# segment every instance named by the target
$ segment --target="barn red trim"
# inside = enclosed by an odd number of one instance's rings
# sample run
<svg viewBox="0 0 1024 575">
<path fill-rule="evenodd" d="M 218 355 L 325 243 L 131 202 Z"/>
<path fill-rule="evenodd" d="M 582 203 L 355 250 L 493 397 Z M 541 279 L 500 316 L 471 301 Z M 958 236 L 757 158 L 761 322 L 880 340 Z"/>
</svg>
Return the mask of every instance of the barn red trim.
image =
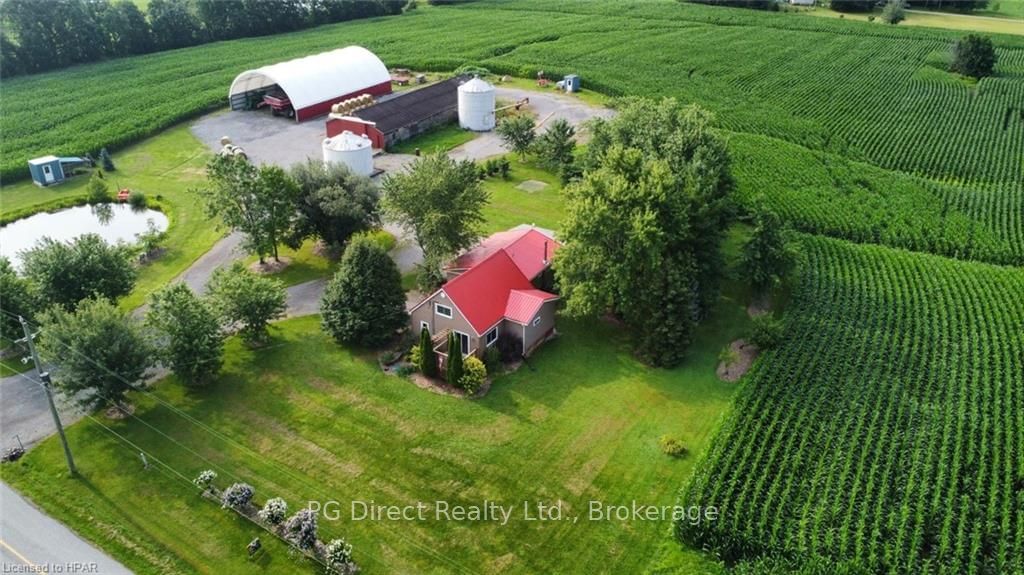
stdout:
<svg viewBox="0 0 1024 575">
<path fill-rule="evenodd" d="M 331 107 L 336 103 L 365 94 L 370 94 L 374 96 L 380 96 L 392 93 L 392 86 L 390 80 L 370 87 L 336 97 L 326 101 L 296 110 L 296 121 L 299 122 L 327 114 L 330 112 Z M 329 133 L 329 137 L 334 136 Z"/>
</svg>

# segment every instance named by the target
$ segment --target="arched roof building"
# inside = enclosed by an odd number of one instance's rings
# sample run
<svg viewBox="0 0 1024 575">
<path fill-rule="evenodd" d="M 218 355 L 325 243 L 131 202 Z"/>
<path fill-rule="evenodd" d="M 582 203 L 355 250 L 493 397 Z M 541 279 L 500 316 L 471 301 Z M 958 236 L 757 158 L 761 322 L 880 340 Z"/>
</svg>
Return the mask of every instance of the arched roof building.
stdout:
<svg viewBox="0 0 1024 575">
<path fill-rule="evenodd" d="M 252 97 L 262 98 L 262 93 L 282 91 L 290 101 L 297 121 L 301 121 L 328 113 L 332 104 L 363 94 L 382 95 L 391 92 L 390 76 L 386 67 L 380 59 L 367 49 L 357 46 L 343 48 L 275 64 L 243 72 L 236 77 L 229 90 L 229 102 L 233 110 L 248 109 Z"/>
</svg>

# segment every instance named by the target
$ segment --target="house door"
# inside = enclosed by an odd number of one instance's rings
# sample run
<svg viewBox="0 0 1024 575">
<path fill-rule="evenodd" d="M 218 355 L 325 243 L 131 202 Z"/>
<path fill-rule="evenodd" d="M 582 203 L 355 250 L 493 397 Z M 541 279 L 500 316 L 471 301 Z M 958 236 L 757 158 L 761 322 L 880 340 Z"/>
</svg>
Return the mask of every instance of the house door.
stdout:
<svg viewBox="0 0 1024 575">
<path fill-rule="evenodd" d="M 42 169 L 43 171 L 44 179 L 45 183 L 54 183 L 54 176 L 50 165 L 43 165 Z"/>
<path fill-rule="evenodd" d="M 460 347 L 462 354 L 465 355 L 469 353 L 470 349 L 469 350 L 470 340 L 468 334 L 455 331 Z"/>
</svg>

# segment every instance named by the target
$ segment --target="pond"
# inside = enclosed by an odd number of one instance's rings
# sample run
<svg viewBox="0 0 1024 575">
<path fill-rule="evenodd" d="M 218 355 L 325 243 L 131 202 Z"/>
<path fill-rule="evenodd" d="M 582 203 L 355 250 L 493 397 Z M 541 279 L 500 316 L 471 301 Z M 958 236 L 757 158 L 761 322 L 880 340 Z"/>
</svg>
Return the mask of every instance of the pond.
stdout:
<svg viewBox="0 0 1024 575">
<path fill-rule="evenodd" d="M 168 226 L 168 218 L 162 213 L 151 209 L 135 210 L 125 204 L 104 204 L 98 207 L 86 206 L 73 207 L 50 213 L 39 213 L 13 222 L 0 229 L 0 255 L 7 257 L 15 268 L 20 267 L 20 252 L 34 246 L 38 240 L 47 237 L 57 241 L 68 241 L 87 233 L 96 233 L 109 243 L 123 242 L 134 243 L 139 235 L 148 232 L 151 221 L 157 230 L 164 231 Z"/>
</svg>

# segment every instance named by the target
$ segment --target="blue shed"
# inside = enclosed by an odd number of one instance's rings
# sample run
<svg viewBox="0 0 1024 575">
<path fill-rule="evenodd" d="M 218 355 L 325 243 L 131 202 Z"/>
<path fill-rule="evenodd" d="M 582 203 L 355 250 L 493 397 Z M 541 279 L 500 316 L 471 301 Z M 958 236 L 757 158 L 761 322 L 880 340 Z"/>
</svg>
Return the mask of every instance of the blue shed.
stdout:
<svg viewBox="0 0 1024 575">
<path fill-rule="evenodd" d="M 38 185 L 43 186 L 47 186 L 64 182 L 65 176 L 61 163 L 61 159 L 53 155 L 49 155 L 29 160 L 28 163 L 33 181 Z"/>
<path fill-rule="evenodd" d="M 581 82 L 579 76 L 574 74 L 566 75 L 563 80 L 564 84 L 564 89 L 568 92 L 579 92 L 581 88 Z"/>
<path fill-rule="evenodd" d="M 44 186 L 59 184 L 72 175 L 74 169 L 83 166 L 92 165 L 89 159 L 78 157 L 58 157 L 50 155 L 33 159 L 28 162 L 32 179 L 37 185 Z"/>
</svg>

